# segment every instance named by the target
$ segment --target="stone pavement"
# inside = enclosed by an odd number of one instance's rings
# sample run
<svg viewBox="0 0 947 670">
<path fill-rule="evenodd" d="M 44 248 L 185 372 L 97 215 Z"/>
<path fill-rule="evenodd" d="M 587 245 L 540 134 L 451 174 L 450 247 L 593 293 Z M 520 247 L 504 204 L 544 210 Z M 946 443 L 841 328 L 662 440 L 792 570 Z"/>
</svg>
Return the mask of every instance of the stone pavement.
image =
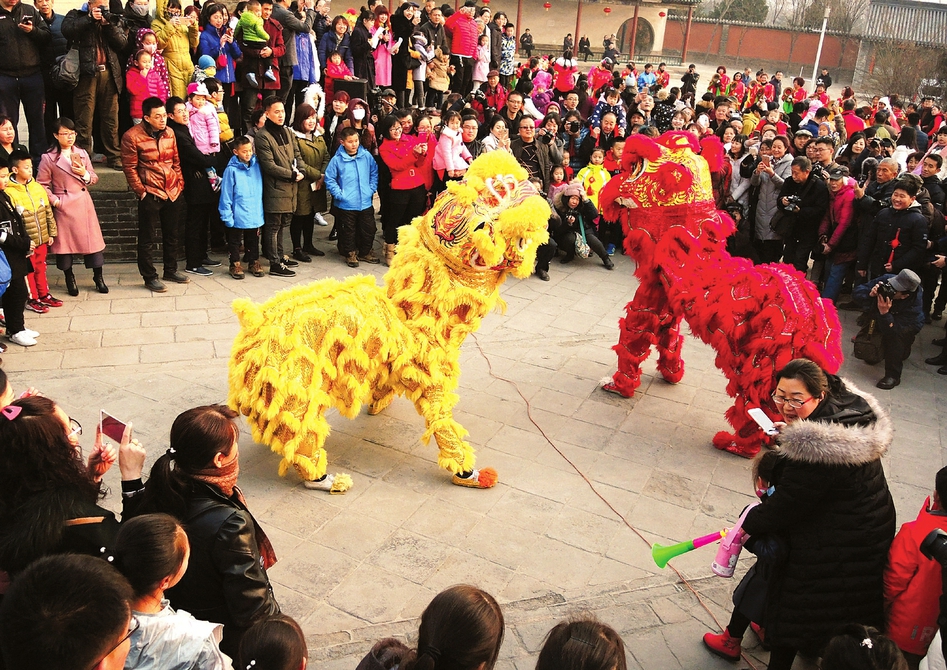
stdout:
<svg viewBox="0 0 947 670">
<path fill-rule="evenodd" d="M 245 428 L 241 444 L 241 481 L 252 509 L 267 529 L 281 559 L 271 572 L 279 602 L 306 630 L 315 667 L 350 670 L 375 640 L 388 635 L 415 636 L 418 616 L 436 592 L 459 581 L 477 584 L 497 596 L 509 623 L 500 664 L 504 670 L 532 668 L 545 631 L 572 612 L 591 612 L 620 631 L 628 646 L 630 667 L 651 669 L 739 667 L 713 658 L 703 648 L 699 637 L 716 624 L 674 573 L 654 567 L 647 544 L 619 519 L 619 513 L 650 542 L 673 543 L 729 526 L 752 496 L 749 462 L 714 450 L 710 442 L 729 404 L 723 376 L 713 367 L 713 352 L 690 337 L 684 351 L 688 374 L 676 387 L 655 378 L 652 359 L 635 399 L 622 399 L 599 390 L 599 380 L 613 372 L 617 321 L 636 286 L 629 260 L 618 256 L 614 273 L 592 260 L 552 265 L 552 282 L 510 280 L 502 289 L 507 312 L 488 316 L 478 334 L 464 345 L 458 419 L 470 431 L 481 465 L 497 467 L 501 483 L 488 492 L 458 488 L 436 466 L 434 447 L 419 444 L 424 424 L 407 401 L 399 399 L 380 416 L 345 420 L 333 411 L 329 470 L 351 472 L 355 486 L 346 496 L 306 491 L 296 479 L 277 477 L 278 456 L 252 442 Z M 41 316 L 28 313 L 27 326 L 42 332 L 39 345 L 25 351 L 13 345 L 2 359 L 15 387 L 37 386 L 88 428 L 82 440 L 88 448 L 100 408 L 130 422 L 152 458 L 166 450 L 169 427 L 176 414 L 194 405 L 225 401 L 229 348 L 238 326 L 228 304 L 239 296 L 262 300 L 293 281 L 268 277 L 234 281 L 222 271 L 154 296 L 143 287 L 134 265 L 107 266 L 110 295 L 92 293 L 91 277 L 80 271 L 81 296 L 69 299 L 56 269 L 49 269 L 54 291 L 66 304 Z M 901 521 L 913 519 L 944 460 L 943 379 L 921 361 L 935 352 L 929 341 L 944 329 L 926 326 L 906 367 L 902 387 L 878 394 L 893 413 L 897 434 L 887 469 Z M 722 623 L 726 623 L 734 581 L 711 577 L 712 547 L 673 561 Z M 353 274 L 331 250 L 328 256 L 300 268 L 299 281 Z M 851 358 L 843 372 L 869 390 L 882 373 Z M 110 472 L 110 505 L 118 505 L 118 472 Z M 847 354 L 855 314 L 843 311 Z M 363 266 L 360 271 L 382 276 L 383 266 Z M 752 657 L 765 660 L 766 653 L 753 647 Z"/>
</svg>

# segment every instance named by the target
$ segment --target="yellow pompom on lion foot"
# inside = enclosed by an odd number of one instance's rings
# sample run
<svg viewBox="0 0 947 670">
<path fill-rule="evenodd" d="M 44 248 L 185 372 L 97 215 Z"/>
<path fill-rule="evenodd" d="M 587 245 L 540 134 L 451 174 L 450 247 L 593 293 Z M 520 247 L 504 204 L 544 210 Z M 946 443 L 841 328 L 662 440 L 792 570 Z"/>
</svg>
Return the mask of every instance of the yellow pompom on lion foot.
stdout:
<svg viewBox="0 0 947 670">
<path fill-rule="evenodd" d="M 324 413 L 333 406 L 346 418 L 355 418 L 366 403 L 370 414 L 382 412 L 397 394 L 408 398 L 425 421 L 424 443 L 436 439 L 439 465 L 451 473 L 453 483 L 470 488 L 490 488 L 498 482 L 495 470 L 475 468 L 475 450 L 465 441 L 466 431 L 452 419 L 460 373 L 459 358 L 461 343 L 501 301 L 498 289 L 509 274 L 523 279 L 533 272 L 537 248 L 548 240 L 549 205 L 508 152 L 491 152 L 475 159 L 462 182 L 450 182 L 427 213 L 400 229 L 398 244 L 382 287 L 372 277 L 356 276 L 343 281 L 328 279 L 282 291 L 262 305 L 239 299 L 232 305 L 241 325 L 230 356 L 228 405 L 247 417 L 254 439 L 282 456 L 280 475 L 294 469 L 308 488 L 340 493 L 352 485 L 348 475 L 327 475 L 324 445 L 331 431 Z"/>
</svg>

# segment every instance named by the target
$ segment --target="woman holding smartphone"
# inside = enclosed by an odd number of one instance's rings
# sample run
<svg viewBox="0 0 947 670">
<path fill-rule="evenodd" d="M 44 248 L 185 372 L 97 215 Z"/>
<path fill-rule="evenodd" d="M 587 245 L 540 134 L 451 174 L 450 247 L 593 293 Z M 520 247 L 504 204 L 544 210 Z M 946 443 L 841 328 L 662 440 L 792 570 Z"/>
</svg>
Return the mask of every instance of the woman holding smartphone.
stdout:
<svg viewBox="0 0 947 670">
<path fill-rule="evenodd" d="M 80 254 L 84 256 L 85 267 L 93 269 L 93 280 L 97 290 L 102 294 L 110 292 L 103 278 L 104 252 L 105 244 L 93 202 L 87 187 L 97 182 L 98 178 L 86 151 L 75 145 L 76 137 L 75 125 L 69 118 L 59 118 L 54 125 L 54 146 L 42 156 L 37 175 L 37 181 L 47 189 L 53 207 L 59 232 L 50 250 L 56 255 L 56 267 L 64 272 L 67 290 L 70 296 L 78 296 L 79 290 L 73 270 L 73 254 Z"/>
</svg>

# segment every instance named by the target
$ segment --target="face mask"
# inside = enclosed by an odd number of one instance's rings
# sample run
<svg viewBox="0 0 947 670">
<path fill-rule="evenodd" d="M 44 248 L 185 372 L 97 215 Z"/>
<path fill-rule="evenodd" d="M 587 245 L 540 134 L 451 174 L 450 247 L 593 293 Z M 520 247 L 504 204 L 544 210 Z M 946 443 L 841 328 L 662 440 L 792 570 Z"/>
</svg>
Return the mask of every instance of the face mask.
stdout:
<svg viewBox="0 0 947 670">
<path fill-rule="evenodd" d="M 156 52 L 157 48 L 157 44 L 149 44 L 143 46 L 143 50 L 150 54 L 154 54 Z"/>
<path fill-rule="evenodd" d="M 133 4 L 131 7 L 134 13 L 140 16 L 144 16 L 148 13 L 148 9 L 149 9 L 147 5 L 141 5 Z"/>
<path fill-rule="evenodd" d="M 352 113 L 355 120 L 359 121 L 365 118 L 365 110 L 358 108 L 360 109 L 355 109 Z"/>
</svg>

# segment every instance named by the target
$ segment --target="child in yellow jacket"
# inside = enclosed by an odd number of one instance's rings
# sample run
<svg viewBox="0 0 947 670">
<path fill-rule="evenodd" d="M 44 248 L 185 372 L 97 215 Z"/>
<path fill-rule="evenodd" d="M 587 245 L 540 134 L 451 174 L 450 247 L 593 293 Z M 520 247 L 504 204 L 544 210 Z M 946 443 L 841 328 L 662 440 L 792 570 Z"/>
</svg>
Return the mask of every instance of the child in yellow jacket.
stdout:
<svg viewBox="0 0 947 670">
<path fill-rule="evenodd" d="M 63 303 L 49 293 L 46 271 L 46 262 L 48 250 L 57 235 L 57 227 L 48 193 L 33 177 L 33 168 L 30 154 L 24 151 L 14 151 L 9 158 L 11 178 L 6 192 L 23 219 L 28 233 L 36 248 L 30 257 L 33 270 L 27 277 L 31 296 L 27 301 L 26 308 L 40 314 L 48 312 L 50 307 L 60 307 Z"/>
<path fill-rule="evenodd" d="M 600 191 L 609 180 L 611 176 L 604 166 L 605 152 L 604 148 L 598 147 L 592 150 L 589 164 L 577 173 L 576 179 L 581 182 L 587 198 L 591 200 L 597 210 L 599 209 L 598 196 Z"/>
</svg>

